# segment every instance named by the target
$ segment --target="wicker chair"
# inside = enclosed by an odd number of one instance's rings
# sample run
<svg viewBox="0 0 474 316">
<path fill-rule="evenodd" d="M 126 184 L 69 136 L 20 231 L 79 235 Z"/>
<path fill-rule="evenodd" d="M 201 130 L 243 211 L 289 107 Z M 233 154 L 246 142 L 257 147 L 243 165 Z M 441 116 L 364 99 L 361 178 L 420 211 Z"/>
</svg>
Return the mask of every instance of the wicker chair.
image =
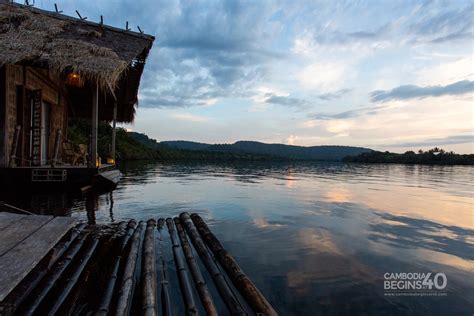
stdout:
<svg viewBox="0 0 474 316">
<path fill-rule="evenodd" d="M 78 144 L 80 145 L 77 145 L 75 149 L 76 149 L 75 152 L 77 156 L 76 161 L 76 163 L 86 164 L 87 163 L 88 149 L 87 145 L 83 144 Z"/>
<path fill-rule="evenodd" d="M 82 144 L 75 146 L 73 143 L 69 142 L 64 142 L 63 145 L 63 161 L 64 161 L 71 164 L 72 165 L 76 165 L 80 163 L 82 164 L 86 164 L 87 162 L 87 146 L 83 144 Z"/>
</svg>

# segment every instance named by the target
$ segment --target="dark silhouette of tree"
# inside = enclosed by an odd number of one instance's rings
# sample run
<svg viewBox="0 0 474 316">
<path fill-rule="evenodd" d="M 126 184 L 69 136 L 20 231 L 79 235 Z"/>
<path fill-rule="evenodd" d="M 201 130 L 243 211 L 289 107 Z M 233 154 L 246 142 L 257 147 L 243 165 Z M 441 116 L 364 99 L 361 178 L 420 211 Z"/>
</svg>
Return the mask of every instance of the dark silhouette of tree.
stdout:
<svg viewBox="0 0 474 316">
<path fill-rule="evenodd" d="M 376 151 L 365 153 L 355 156 L 349 156 L 344 158 L 343 162 L 373 163 L 389 163 L 412 164 L 429 164 L 452 165 L 474 165 L 474 154 L 456 154 L 452 151 L 448 152 L 438 147 L 436 147 L 425 152 L 421 149 L 416 153 L 413 151 L 408 151 L 402 154 Z"/>
</svg>

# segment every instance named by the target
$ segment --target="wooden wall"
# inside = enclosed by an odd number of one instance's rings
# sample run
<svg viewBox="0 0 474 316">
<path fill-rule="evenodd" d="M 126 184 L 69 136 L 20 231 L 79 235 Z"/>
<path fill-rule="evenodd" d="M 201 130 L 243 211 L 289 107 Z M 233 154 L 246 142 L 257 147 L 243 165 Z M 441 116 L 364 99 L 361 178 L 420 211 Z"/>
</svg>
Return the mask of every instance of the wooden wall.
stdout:
<svg viewBox="0 0 474 316">
<path fill-rule="evenodd" d="M 6 117 L 4 129 L 7 133 L 5 140 L 4 150 L 6 157 L 0 161 L 0 165 L 7 166 L 11 151 L 15 129 L 18 124 L 22 125 L 20 146 L 17 155 L 25 159 L 22 165 L 29 165 L 26 160 L 30 160 L 29 154 L 30 132 L 30 100 L 28 91 L 41 89 L 42 93 L 42 98 L 51 105 L 50 132 L 48 159 L 52 157 L 57 130 L 61 129 L 64 137 L 66 135 L 67 115 L 67 105 L 64 86 L 58 77 L 53 76 L 46 70 L 30 67 L 18 65 L 6 65 L 5 70 L 6 85 L 5 112 Z M 22 100 L 17 100 L 17 97 L 21 97 L 18 92 L 19 89 L 23 89 L 23 93 Z M 23 115 L 17 112 L 18 107 L 23 109 Z M 23 106 L 19 107 L 17 102 L 23 102 Z M 18 119 L 23 116 L 23 121 Z"/>
</svg>

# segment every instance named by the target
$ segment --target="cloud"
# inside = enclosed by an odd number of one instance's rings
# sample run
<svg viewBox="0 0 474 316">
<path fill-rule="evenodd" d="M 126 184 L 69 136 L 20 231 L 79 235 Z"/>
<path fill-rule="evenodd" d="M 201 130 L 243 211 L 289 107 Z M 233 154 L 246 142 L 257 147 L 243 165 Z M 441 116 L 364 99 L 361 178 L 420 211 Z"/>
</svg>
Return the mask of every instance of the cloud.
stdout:
<svg viewBox="0 0 474 316">
<path fill-rule="evenodd" d="M 473 60 L 471 54 L 462 57 L 454 56 L 454 59 L 447 62 L 439 62 L 423 66 L 416 74 L 413 84 L 428 86 L 431 85 L 448 85 L 454 82 L 465 80 L 474 80 Z M 424 56 L 429 60 L 441 58 L 445 58 L 443 55 L 439 56 L 433 52 L 429 52 Z"/>
<path fill-rule="evenodd" d="M 472 14 L 474 10 L 474 6 L 472 3 L 466 2 L 467 6 L 443 10 L 429 10 L 424 14 L 420 14 L 420 18 L 412 23 L 407 27 L 408 31 L 415 36 L 414 41 L 422 42 L 441 43 L 449 42 L 467 39 L 472 39 L 474 28 L 474 21 Z M 420 13 L 427 9 L 434 8 L 430 6 L 436 4 L 427 3 L 424 8 L 420 9 Z"/>
<path fill-rule="evenodd" d="M 331 100 L 338 99 L 352 91 L 352 89 L 345 88 L 332 92 L 330 92 L 318 95 L 317 97 L 320 99 L 327 101 Z"/>
<path fill-rule="evenodd" d="M 189 113 L 173 113 L 175 114 L 171 114 L 171 117 L 178 120 L 182 121 L 193 122 L 205 122 L 209 120 L 209 118 L 207 117 L 196 115 Z"/>
<path fill-rule="evenodd" d="M 415 142 L 408 142 L 390 145 L 389 147 L 406 147 L 429 146 L 439 146 L 443 145 L 462 144 L 474 142 L 474 134 L 465 134 L 463 135 L 454 135 L 446 137 L 440 138 L 435 138 L 427 139 L 423 141 Z"/>
<path fill-rule="evenodd" d="M 346 119 L 353 118 L 365 115 L 372 115 L 376 114 L 381 110 L 389 107 L 381 105 L 382 106 L 363 107 L 352 110 L 345 111 L 336 113 L 321 113 L 311 114 L 309 118 L 316 120 L 325 120 L 342 119 Z"/>
<path fill-rule="evenodd" d="M 337 120 L 333 121 L 328 121 L 325 127 L 328 132 L 336 134 L 339 136 L 346 136 L 350 135 L 346 132 L 352 128 L 353 127 L 353 123 L 349 121 L 339 120 Z"/>
<path fill-rule="evenodd" d="M 474 32 L 474 20 L 472 16 L 474 5 L 468 2 L 459 2 L 447 5 L 441 10 L 437 1 L 428 1 L 422 5 L 404 6 L 403 15 L 399 15 L 391 21 L 383 23 L 383 19 L 375 19 L 372 24 L 354 31 L 348 31 L 344 24 L 339 24 L 332 20 L 327 20 L 323 17 L 314 20 L 308 32 L 312 45 L 327 46 L 349 46 L 377 48 L 385 48 L 392 45 L 407 44 L 436 44 L 460 41 L 473 38 Z M 347 17 L 348 18 L 358 14 L 362 16 L 367 15 L 377 16 L 382 10 L 400 12 L 400 6 L 395 2 L 390 4 L 382 3 L 369 6 L 340 6 L 331 16 Z"/>
<path fill-rule="evenodd" d="M 295 135 L 291 135 L 286 139 L 286 143 L 289 145 L 294 145 L 299 138 L 299 137 Z"/>
<path fill-rule="evenodd" d="M 340 85 L 343 80 L 347 78 L 349 64 L 339 61 L 327 61 L 325 62 L 320 62 L 309 65 L 303 68 L 298 74 L 298 78 L 302 86 L 308 89 L 318 89 L 321 91 L 328 91 L 332 90 Z"/>
<path fill-rule="evenodd" d="M 400 86 L 389 91 L 385 91 L 381 90 L 373 91 L 370 95 L 372 102 L 385 102 L 395 100 L 404 100 L 417 98 L 438 97 L 448 95 L 461 95 L 474 92 L 474 81 L 463 80 L 444 86 L 433 86 L 421 87 L 414 85 L 406 85 Z"/>
<path fill-rule="evenodd" d="M 328 137 L 329 136 L 340 137 L 345 137 L 349 136 L 349 132 L 355 125 L 353 121 L 343 120 L 333 119 L 335 120 L 309 120 L 302 123 L 301 126 L 304 128 L 308 128 L 312 129 L 316 128 L 322 129 L 329 133 Z M 321 130 L 318 132 L 321 133 Z"/>
<path fill-rule="evenodd" d="M 206 105 L 210 99 L 250 97 L 257 82 L 261 82 L 267 72 L 270 63 L 285 56 L 277 50 L 269 48 L 278 22 L 270 19 L 276 9 L 273 4 L 264 2 L 244 3 L 225 1 L 212 4 L 198 1 L 182 2 L 164 1 L 163 5 L 149 4 L 154 7 L 160 7 L 160 13 L 153 26 L 157 38 L 144 74 L 140 96 L 141 105 L 148 107 L 186 107 Z"/>
<path fill-rule="evenodd" d="M 269 104 L 278 105 L 303 109 L 311 107 L 312 103 L 306 99 L 291 97 L 288 95 L 280 95 L 272 93 L 265 94 L 266 100 L 265 98 L 264 103 Z M 316 98 L 326 101 L 328 101 L 340 98 L 352 90 L 345 88 L 332 92 L 316 95 L 315 99 Z"/>
<path fill-rule="evenodd" d="M 295 98 L 287 96 L 282 96 L 271 94 L 265 101 L 265 103 L 270 104 L 279 105 L 289 107 L 303 108 L 307 108 L 309 106 L 309 102 L 305 100 L 297 98 Z"/>
</svg>

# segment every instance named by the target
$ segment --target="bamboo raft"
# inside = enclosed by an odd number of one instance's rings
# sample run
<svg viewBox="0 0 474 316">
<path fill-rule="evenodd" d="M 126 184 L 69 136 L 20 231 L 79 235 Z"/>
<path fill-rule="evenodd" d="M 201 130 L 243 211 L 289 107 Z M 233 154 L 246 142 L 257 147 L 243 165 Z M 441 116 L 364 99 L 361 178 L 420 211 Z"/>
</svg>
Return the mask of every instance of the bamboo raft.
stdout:
<svg viewBox="0 0 474 316">
<path fill-rule="evenodd" d="M 198 214 L 181 213 L 179 217 L 137 222 L 133 220 L 110 227 L 98 229 L 84 224 L 76 225 L 67 232 L 32 270 L 0 302 L 0 315 L 39 315 L 70 314 L 125 315 L 135 314 L 150 315 L 197 315 L 201 314 L 214 315 L 278 315 L 270 304 L 223 246 Z M 166 258 L 166 244 L 171 245 L 172 260 Z M 174 268 L 167 265 L 170 261 L 174 263 Z M 183 306 L 176 306 L 178 300 Z M 178 293 L 180 297 L 172 296 Z M 173 283 L 171 279 L 179 281 Z"/>
</svg>

